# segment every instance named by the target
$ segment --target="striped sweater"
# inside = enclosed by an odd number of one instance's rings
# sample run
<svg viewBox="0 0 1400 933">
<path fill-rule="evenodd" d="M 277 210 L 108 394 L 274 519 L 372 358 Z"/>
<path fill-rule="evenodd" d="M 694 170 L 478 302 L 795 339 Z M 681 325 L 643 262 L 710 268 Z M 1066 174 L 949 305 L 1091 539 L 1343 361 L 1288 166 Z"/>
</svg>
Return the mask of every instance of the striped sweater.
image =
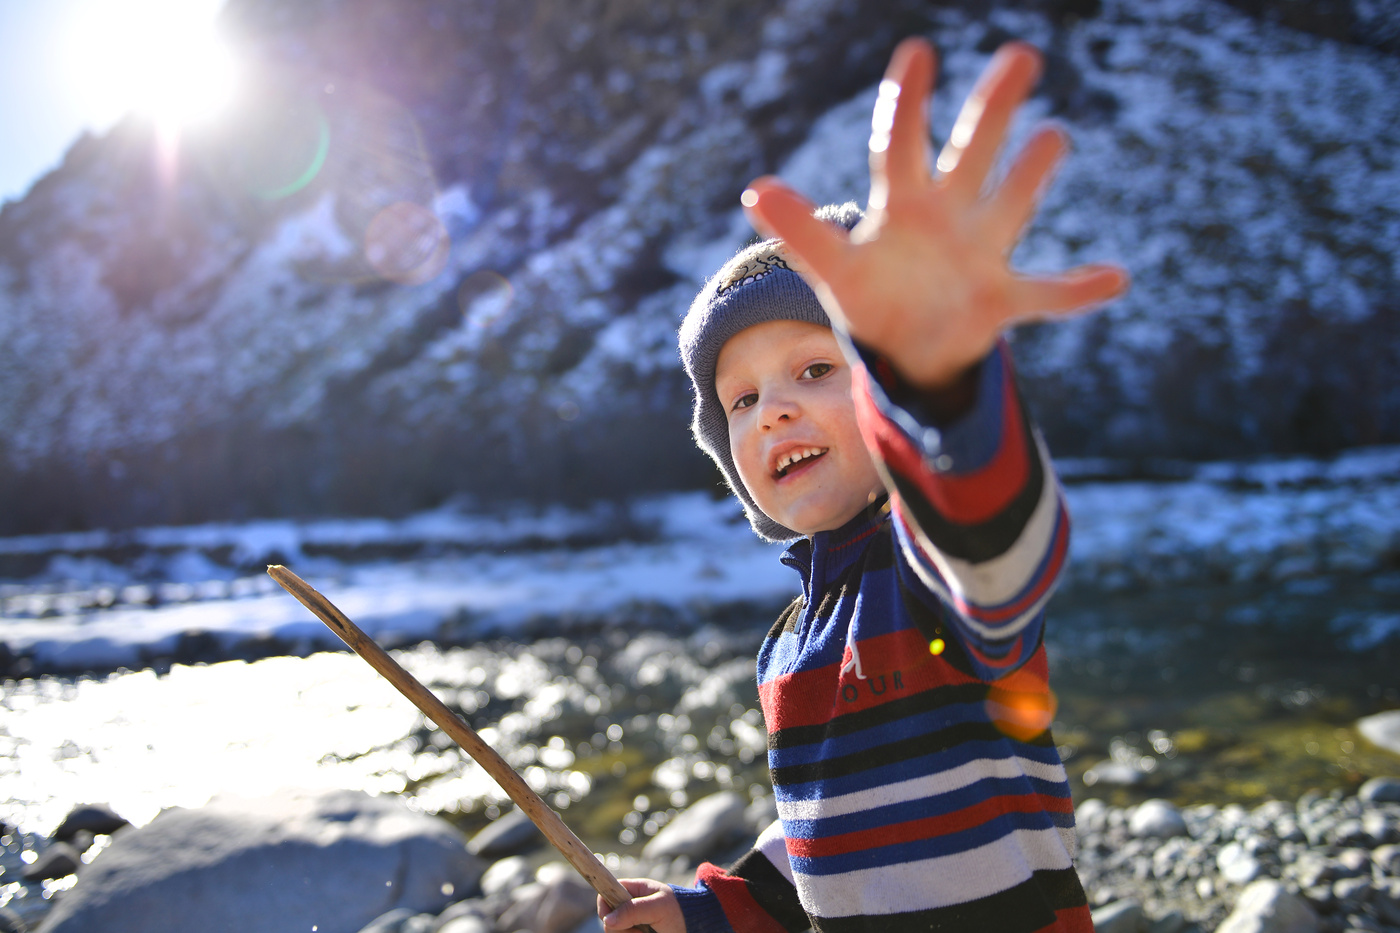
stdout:
<svg viewBox="0 0 1400 933">
<path fill-rule="evenodd" d="M 1073 867 L 1075 836 L 1068 783 L 1048 728 L 1054 712 L 1042 639 L 1043 609 L 1066 557 L 1069 520 L 1046 453 L 1018 398 L 1004 345 L 982 363 L 973 410 L 942 431 L 920 409 L 918 396 L 864 353 L 854 387 L 857 417 L 892 495 L 842 528 L 797 541 L 782 558 L 802 575 L 803 590 L 770 631 L 758 658 L 759 693 L 769 735 L 769 763 L 780 818 L 730 870 L 702 864 L 695 888 L 676 888 L 689 933 L 776 933 L 814 928 L 819 933 L 907 933 L 936 930 L 1018 933 L 1092 930 L 1084 892 Z"/>
</svg>

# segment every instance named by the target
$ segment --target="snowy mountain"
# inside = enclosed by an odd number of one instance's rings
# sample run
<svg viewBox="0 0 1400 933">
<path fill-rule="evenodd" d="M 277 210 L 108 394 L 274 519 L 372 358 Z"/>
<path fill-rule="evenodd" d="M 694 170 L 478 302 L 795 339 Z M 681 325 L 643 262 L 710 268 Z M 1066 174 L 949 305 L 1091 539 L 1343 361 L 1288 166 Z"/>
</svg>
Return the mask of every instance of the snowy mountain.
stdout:
<svg viewBox="0 0 1400 933">
<path fill-rule="evenodd" d="M 257 68 L 259 89 L 220 130 L 171 146 L 139 121 L 83 141 L 23 200 L 0 211 L 0 533 L 314 513 L 402 514 L 457 496 L 573 501 L 712 483 L 714 475 L 686 439 L 687 389 L 674 354 L 673 330 L 699 283 L 750 236 L 736 203 L 746 180 L 776 170 L 818 200 L 861 199 L 872 90 L 894 41 L 910 32 L 930 35 L 944 54 L 933 128 L 940 139 L 989 52 L 1008 37 L 1026 38 L 1047 51 L 1047 74 L 1024 122 L 1050 117 L 1067 125 L 1077 147 L 1016 258 L 1028 270 L 1113 258 L 1133 270 L 1134 292 L 1097 316 L 1019 332 L 1014 343 L 1028 394 L 1056 453 L 1141 463 L 1335 450 L 1400 441 L 1400 314 L 1396 305 L 1400 236 L 1400 15 L 1389 4 L 1324 0 L 1274 7 L 1193 0 L 1055 0 L 1009 7 L 863 0 L 680 3 L 327 0 L 230 0 L 224 23 Z"/>
</svg>

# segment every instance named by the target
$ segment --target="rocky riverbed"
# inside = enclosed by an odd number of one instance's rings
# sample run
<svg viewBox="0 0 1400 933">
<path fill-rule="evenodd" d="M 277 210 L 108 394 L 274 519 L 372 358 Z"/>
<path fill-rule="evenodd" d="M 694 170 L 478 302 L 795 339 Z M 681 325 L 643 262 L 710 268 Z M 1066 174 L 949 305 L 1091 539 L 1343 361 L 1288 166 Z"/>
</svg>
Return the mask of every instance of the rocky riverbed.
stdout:
<svg viewBox="0 0 1400 933">
<path fill-rule="evenodd" d="M 1383 580 L 1344 580 L 1310 594 L 1201 587 L 1157 595 L 1150 613 L 1133 614 L 1117 597 L 1067 599 L 1057 605 L 1050 648 L 1060 704 L 1055 729 L 1080 807 L 1083 875 L 1098 908 L 1133 900 L 1153 922 L 1179 916 L 1204 931 L 1216 929 L 1249 882 L 1273 877 L 1307 890 L 1328 931 L 1352 915 L 1386 922 L 1365 891 L 1324 898 L 1318 886 L 1361 876 L 1348 849 L 1364 848 L 1382 861 L 1376 891 L 1394 874 L 1386 853 L 1400 820 L 1367 781 L 1400 778 L 1400 758 L 1358 724 L 1400 706 L 1388 644 L 1361 653 L 1317 637 L 1319 620 L 1355 601 L 1383 604 L 1392 591 Z M 500 824 L 511 808 L 498 788 L 357 658 L 341 652 L 259 660 L 5 682 L 0 697 L 5 839 L 0 900 L 31 924 L 81 885 L 89 863 L 110 840 L 99 833 L 91 850 L 66 853 L 75 871 L 44 879 L 24 874 L 49 856 L 57 829 L 72 806 L 101 800 L 141 828 L 170 807 L 201 808 L 213 797 L 276 794 L 287 785 L 388 795 L 416 812 L 442 817 L 468 837 Z M 664 633 L 646 616 L 571 636 L 444 648 L 428 643 L 395 652 L 400 661 L 480 730 L 614 870 L 688 881 L 696 860 L 734 857 L 773 812 L 764 766 L 765 741 L 752 678 L 752 657 L 772 607 L 753 606 L 716 615 L 683 634 Z M 653 847 L 697 803 L 721 795 L 732 803 L 710 814 L 706 841 L 659 856 Z M 1141 830 L 1146 800 L 1173 799 L 1186 834 L 1159 836 Z M 467 909 L 490 928 L 513 900 L 499 892 Z M 550 857 L 533 849 L 530 858 L 502 869 L 520 889 Z M 1315 857 L 1328 861 L 1308 885 L 1293 867 Z M 1225 617 L 1251 604 L 1260 617 L 1245 624 Z"/>
<path fill-rule="evenodd" d="M 420 814 L 342 792 L 309 799 L 214 804 L 199 811 L 172 811 L 141 830 L 118 828 L 111 814 L 87 808 L 71 815 L 25 869 L 29 875 L 77 869 L 90 860 L 83 848 L 110 848 L 54 911 L 45 929 L 63 933 L 92 929 L 97 917 L 111 931 L 176 931 L 192 915 L 231 915 L 264 931 L 311 928 L 347 933 L 599 933 L 591 892 L 518 810 L 505 813 L 468 841 Z M 1255 807 L 1199 805 L 1180 808 L 1160 798 L 1122 809 L 1092 797 L 1078 805 L 1079 866 L 1099 933 L 1386 933 L 1400 929 L 1400 779 L 1376 778 L 1364 784 L 1357 795 L 1309 793 L 1295 802 L 1270 801 Z M 647 876 L 688 884 L 698 862 L 735 856 L 775 814 L 771 799 L 723 791 L 682 809 L 635 855 L 603 854 L 603 862 L 619 876 Z M 393 844 L 421 849 L 407 869 L 388 854 L 369 866 L 336 847 L 341 835 L 356 835 L 362 849 L 384 834 L 378 827 L 338 832 L 327 844 L 327 827 L 364 824 L 367 818 L 396 823 Z M 314 896 L 276 898 L 277 908 L 243 903 L 251 872 L 276 875 L 282 862 L 291 876 L 318 872 Z M 329 900 L 353 870 L 392 876 L 380 892 L 348 889 Z M 248 827 L 271 819 L 275 839 L 258 838 Z M 147 913 L 151 899 L 162 900 L 163 919 L 152 926 Z M 15 865 L 13 836 L 5 836 L 4 862 Z M 131 877 L 140 877 L 153 894 L 132 889 Z M 376 902 L 399 905 L 373 917 Z M 11 910 L 11 929 L 22 929 L 23 920 Z M 83 825 L 116 833 L 94 837 Z M 319 839 L 308 856 L 303 837 Z"/>
</svg>

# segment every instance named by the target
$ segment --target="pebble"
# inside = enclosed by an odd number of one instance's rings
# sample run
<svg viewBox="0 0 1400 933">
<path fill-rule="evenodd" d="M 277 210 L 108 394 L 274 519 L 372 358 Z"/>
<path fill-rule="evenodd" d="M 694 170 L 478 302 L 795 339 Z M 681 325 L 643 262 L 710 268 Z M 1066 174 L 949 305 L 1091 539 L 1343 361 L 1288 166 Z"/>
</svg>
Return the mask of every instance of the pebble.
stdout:
<svg viewBox="0 0 1400 933">
<path fill-rule="evenodd" d="M 683 811 L 648 842 L 643 851 L 645 857 L 662 857 L 689 856 L 697 859 L 706 857 L 721 849 L 746 827 L 745 813 L 748 806 L 742 797 L 732 791 L 722 791 L 699 800 Z"/>
<path fill-rule="evenodd" d="M 1166 838 L 1187 835 L 1187 827 L 1178 808 L 1169 801 L 1154 798 L 1141 803 L 1133 812 L 1129 820 L 1129 832 L 1136 837 L 1156 837 Z"/>
<path fill-rule="evenodd" d="M 1177 836 L 1137 835 L 1146 829 L 1145 805 L 1117 809 L 1094 797 L 1080 802 L 1075 812 L 1081 850 L 1077 865 L 1097 921 L 1102 911 L 1130 901 L 1142 906 L 1144 922 L 1133 933 L 1347 933 L 1400 933 L 1400 844 L 1380 841 L 1376 828 L 1400 825 L 1400 804 L 1335 793 L 1327 795 L 1308 793 L 1292 805 L 1274 800 L 1250 810 L 1237 806 L 1192 806 L 1177 810 L 1186 831 Z M 1155 805 L 1146 812 L 1166 813 L 1170 805 Z"/>
<path fill-rule="evenodd" d="M 483 894 L 488 896 L 500 893 L 507 893 L 530 882 L 531 872 L 529 864 L 523 856 L 510 856 L 497 861 L 488 867 L 479 882 Z"/>
<path fill-rule="evenodd" d="M 1092 923 L 1096 933 L 1139 933 L 1143 923 L 1144 915 L 1142 904 L 1132 899 L 1123 899 L 1108 904 L 1091 912 Z"/>
<path fill-rule="evenodd" d="M 1253 883 L 1242 892 L 1235 908 L 1215 933 L 1316 933 L 1321 928 L 1317 914 L 1303 899 L 1289 892 L 1281 882 L 1273 879 L 1264 879 Z"/>
<path fill-rule="evenodd" d="M 1400 778 L 1382 777 L 1376 777 L 1365 782 L 1361 787 L 1358 793 L 1358 798 L 1365 802 L 1372 803 L 1400 803 Z M 1400 729 L 1400 721 L 1397 721 L 1397 729 Z M 1380 717 L 1367 717 L 1373 720 Z M 1386 716 L 1391 714 L 1379 714 L 1379 716 Z"/>
</svg>

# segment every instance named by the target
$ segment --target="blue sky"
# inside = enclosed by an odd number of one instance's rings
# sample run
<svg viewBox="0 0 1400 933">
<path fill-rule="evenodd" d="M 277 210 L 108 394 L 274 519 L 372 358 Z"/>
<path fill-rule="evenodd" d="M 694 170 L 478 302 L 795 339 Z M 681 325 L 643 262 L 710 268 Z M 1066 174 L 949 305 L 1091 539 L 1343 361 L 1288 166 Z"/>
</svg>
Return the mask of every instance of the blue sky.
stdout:
<svg viewBox="0 0 1400 933">
<path fill-rule="evenodd" d="M 212 19 L 224 0 L 0 0 L 0 201 L 19 200 L 37 178 L 57 165 L 73 141 L 85 129 L 100 133 L 108 129 L 136 103 L 111 92 L 122 84 L 109 61 L 117 50 L 110 45 L 93 47 L 93 42 L 119 35 L 108 24 L 176 23 Z M 165 47 L 174 49 L 175 33 L 164 37 Z M 108 67 L 107 74 L 98 67 L 84 74 L 83 65 Z M 143 47 L 142 56 L 148 59 L 151 52 Z"/>
</svg>

